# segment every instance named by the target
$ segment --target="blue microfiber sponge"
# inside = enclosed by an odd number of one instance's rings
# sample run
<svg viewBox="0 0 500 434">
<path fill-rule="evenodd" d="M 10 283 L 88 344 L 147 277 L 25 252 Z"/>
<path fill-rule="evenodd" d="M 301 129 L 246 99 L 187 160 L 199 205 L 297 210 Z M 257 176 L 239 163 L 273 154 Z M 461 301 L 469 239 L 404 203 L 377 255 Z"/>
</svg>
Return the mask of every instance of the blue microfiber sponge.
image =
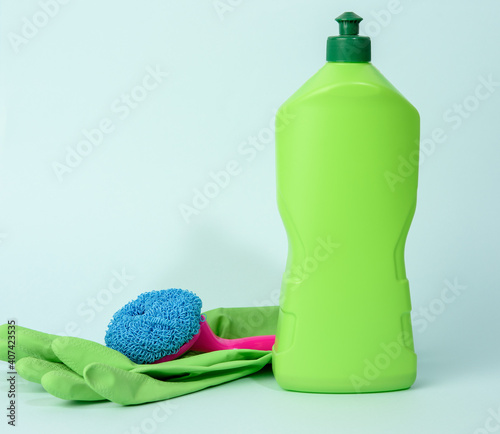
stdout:
<svg viewBox="0 0 500 434">
<path fill-rule="evenodd" d="M 107 346 L 120 352 L 136 363 L 140 364 L 151 363 L 167 355 L 174 354 L 200 330 L 201 312 L 202 303 L 200 298 L 192 292 L 180 289 L 169 289 L 143 293 L 115 313 L 108 326 L 105 338 L 105 342 Z"/>
</svg>

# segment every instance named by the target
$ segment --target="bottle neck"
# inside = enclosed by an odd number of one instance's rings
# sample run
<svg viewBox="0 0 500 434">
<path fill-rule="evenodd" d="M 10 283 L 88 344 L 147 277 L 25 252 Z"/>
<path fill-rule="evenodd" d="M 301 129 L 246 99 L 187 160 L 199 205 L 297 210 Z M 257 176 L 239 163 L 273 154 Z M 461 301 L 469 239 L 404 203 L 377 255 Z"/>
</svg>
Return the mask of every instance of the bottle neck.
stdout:
<svg viewBox="0 0 500 434">
<path fill-rule="evenodd" d="M 371 62 L 371 41 L 369 37 L 356 35 L 341 35 L 337 36 L 329 37 L 327 41 L 327 51 L 326 60 L 329 62 L 349 62 L 354 63 Z"/>
</svg>

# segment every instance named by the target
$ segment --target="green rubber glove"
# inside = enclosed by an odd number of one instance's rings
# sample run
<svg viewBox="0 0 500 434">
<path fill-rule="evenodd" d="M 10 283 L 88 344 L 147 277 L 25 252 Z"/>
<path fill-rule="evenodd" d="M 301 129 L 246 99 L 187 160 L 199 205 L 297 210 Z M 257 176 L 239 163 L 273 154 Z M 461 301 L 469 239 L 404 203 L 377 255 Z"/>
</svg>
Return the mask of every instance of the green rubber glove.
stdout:
<svg viewBox="0 0 500 434">
<path fill-rule="evenodd" d="M 21 376 L 30 381 L 41 383 L 46 390 L 53 395 L 62 399 L 94 401 L 107 399 L 124 405 L 137 404 L 167 399 L 189 393 L 239 378 L 257 371 L 271 361 L 271 352 L 251 350 L 230 350 L 199 354 L 188 353 L 181 358 L 173 361 L 152 365 L 137 365 L 120 353 L 94 342 L 78 338 L 51 335 L 16 326 L 16 369 Z M 271 334 L 275 334 L 278 310 L 276 306 L 252 308 L 219 308 L 204 313 L 211 328 L 218 335 L 225 338 L 233 338 Z M 0 327 L 0 360 L 7 360 L 7 324 Z"/>
</svg>

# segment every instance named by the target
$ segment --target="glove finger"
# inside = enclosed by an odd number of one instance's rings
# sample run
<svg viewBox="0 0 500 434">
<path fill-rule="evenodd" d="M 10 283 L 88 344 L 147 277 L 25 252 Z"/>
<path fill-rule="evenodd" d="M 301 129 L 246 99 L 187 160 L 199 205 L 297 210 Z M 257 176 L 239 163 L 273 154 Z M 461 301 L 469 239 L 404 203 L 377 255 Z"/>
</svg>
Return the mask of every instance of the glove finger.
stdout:
<svg viewBox="0 0 500 434">
<path fill-rule="evenodd" d="M 176 378 L 177 380 L 185 380 L 207 374 L 220 375 L 231 370 L 243 369 L 246 367 L 254 366 L 259 369 L 271 362 L 271 353 L 267 351 L 236 349 L 238 350 L 225 350 L 206 353 L 157 364 L 145 365 L 137 365 L 132 371 L 136 373 L 146 374 L 151 377 L 161 380 Z"/>
<path fill-rule="evenodd" d="M 16 325 L 4 324 L 0 326 L 0 360 L 9 361 L 14 357 L 14 362 L 26 357 L 34 357 L 53 362 L 61 362 L 51 349 L 51 343 L 59 336 L 36 331 L 31 329 Z"/>
<path fill-rule="evenodd" d="M 54 352 L 61 361 L 78 374 L 82 376 L 86 366 L 91 363 L 105 363 L 126 370 L 132 370 L 136 365 L 124 355 L 117 351 L 95 342 L 79 338 L 71 337 L 59 337 L 52 342 L 52 348 Z"/>
<path fill-rule="evenodd" d="M 41 384 L 41 378 L 47 373 L 51 371 L 69 371 L 71 370 L 62 363 L 50 362 L 44 360 L 32 357 L 24 357 L 17 362 L 15 366 L 18 373 L 21 377 L 29 381 Z"/>
<path fill-rule="evenodd" d="M 109 400 L 122 405 L 133 405 L 164 400 L 194 392 L 248 375 L 261 369 L 253 366 L 216 376 L 207 376 L 194 381 L 179 382 L 173 381 L 160 381 L 143 374 L 122 370 L 103 364 L 94 363 L 85 367 L 84 377 L 88 385 L 99 394 Z"/>
<path fill-rule="evenodd" d="M 81 376 L 70 370 L 65 371 L 61 370 L 47 372 L 41 379 L 41 383 L 45 390 L 52 395 L 58 398 L 67 400 L 90 401 L 101 401 L 106 399 L 97 393 L 91 388 L 87 384 Z"/>
</svg>

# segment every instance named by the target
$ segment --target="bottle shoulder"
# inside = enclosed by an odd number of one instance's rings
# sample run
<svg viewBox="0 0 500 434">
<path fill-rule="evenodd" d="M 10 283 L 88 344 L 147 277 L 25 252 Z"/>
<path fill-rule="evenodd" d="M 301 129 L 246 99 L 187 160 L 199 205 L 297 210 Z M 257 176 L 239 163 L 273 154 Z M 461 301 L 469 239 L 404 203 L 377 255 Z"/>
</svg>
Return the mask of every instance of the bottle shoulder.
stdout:
<svg viewBox="0 0 500 434">
<path fill-rule="evenodd" d="M 308 102 L 312 99 L 318 98 L 320 99 L 337 97 L 342 98 L 351 96 L 361 98 L 384 98 L 399 101 L 416 112 L 416 110 L 411 104 L 380 72 L 377 68 L 370 63 L 350 63 L 328 62 L 305 83 L 284 103 L 282 107 L 289 108 L 293 108 L 297 103 Z"/>
</svg>

